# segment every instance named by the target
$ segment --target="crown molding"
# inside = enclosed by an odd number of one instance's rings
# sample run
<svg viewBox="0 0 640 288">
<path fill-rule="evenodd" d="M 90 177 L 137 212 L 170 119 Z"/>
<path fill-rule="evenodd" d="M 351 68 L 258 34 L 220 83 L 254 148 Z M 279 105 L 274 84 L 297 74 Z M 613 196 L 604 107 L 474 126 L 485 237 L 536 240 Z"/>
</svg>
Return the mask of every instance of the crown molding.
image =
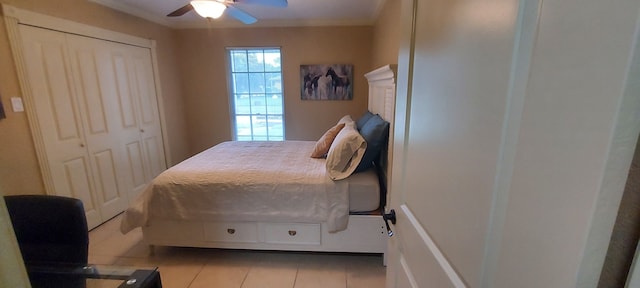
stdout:
<svg viewBox="0 0 640 288">
<path fill-rule="evenodd" d="M 159 17 L 142 9 L 123 4 L 113 0 L 87 0 L 90 2 L 105 6 L 112 9 L 150 21 L 170 28 L 175 28 L 173 23 L 165 19 L 165 17 Z"/>
</svg>

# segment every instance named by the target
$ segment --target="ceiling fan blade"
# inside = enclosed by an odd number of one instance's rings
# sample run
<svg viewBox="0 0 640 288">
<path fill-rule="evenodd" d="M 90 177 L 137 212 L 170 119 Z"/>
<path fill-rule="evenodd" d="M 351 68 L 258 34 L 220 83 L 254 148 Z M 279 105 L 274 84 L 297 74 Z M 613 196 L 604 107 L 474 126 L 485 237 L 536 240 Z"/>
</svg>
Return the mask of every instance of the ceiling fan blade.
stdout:
<svg viewBox="0 0 640 288">
<path fill-rule="evenodd" d="M 167 15 L 169 17 L 174 17 L 181 16 L 190 11 L 193 10 L 193 6 L 190 4 L 188 4 L 172 12 Z"/>
<path fill-rule="evenodd" d="M 255 5 L 271 6 L 276 7 L 285 7 L 289 6 L 287 0 L 235 0 L 236 3 L 246 4 Z"/>
<path fill-rule="evenodd" d="M 231 16 L 237 19 L 245 24 L 251 24 L 256 23 L 257 19 L 249 14 L 233 6 L 229 5 L 228 5 L 226 10 L 225 13 L 227 13 Z"/>
</svg>

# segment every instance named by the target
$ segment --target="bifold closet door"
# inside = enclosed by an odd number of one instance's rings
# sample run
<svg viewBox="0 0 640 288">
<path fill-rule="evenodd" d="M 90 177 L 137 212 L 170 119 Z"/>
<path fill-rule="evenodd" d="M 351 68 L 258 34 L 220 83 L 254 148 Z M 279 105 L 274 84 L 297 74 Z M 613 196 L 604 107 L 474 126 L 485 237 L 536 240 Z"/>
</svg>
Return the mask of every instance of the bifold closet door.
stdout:
<svg viewBox="0 0 640 288">
<path fill-rule="evenodd" d="M 141 144 L 142 148 L 145 177 L 144 184 L 148 183 L 166 169 L 166 164 L 165 153 L 158 106 L 158 102 L 152 63 L 151 49 L 127 45 L 115 44 L 128 50 L 130 58 L 130 69 L 132 77 L 133 88 L 137 106 L 139 126 Z M 143 187 L 137 186 L 133 195 L 137 196 Z"/>
<path fill-rule="evenodd" d="M 95 201 L 99 207 L 103 221 L 107 220 L 126 209 L 130 187 L 130 168 L 127 164 L 126 151 L 122 143 L 123 130 L 127 127 L 123 126 L 122 107 L 130 106 L 132 101 L 128 96 L 123 97 L 119 90 L 130 91 L 127 83 L 118 83 L 117 74 L 110 56 L 109 42 L 92 38 L 66 34 L 67 45 L 71 60 L 74 81 L 80 115 L 84 128 L 84 134 L 94 179 L 94 195 Z M 122 84 L 124 89 L 118 89 Z"/>
<path fill-rule="evenodd" d="M 45 148 L 46 162 L 42 170 L 54 190 L 49 193 L 80 198 L 84 203 L 90 228 L 94 227 L 123 211 L 143 190 L 146 185 L 166 167 L 150 49 L 38 28 L 20 25 L 26 68 L 36 110 L 35 117 L 41 132 L 33 138 L 40 138 Z"/>
<path fill-rule="evenodd" d="M 79 41 L 100 42 L 93 45 L 101 45 L 101 51 L 98 65 L 105 68 L 99 70 L 105 74 L 104 86 L 110 86 L 109 99 L 118 105 L 110 115 L 113 119 L 114 135 L 117 135 L 119 149 L 122 153 L 121 170 L 125 172 L 123 178 L 127 180 L 126 187 L 126 192 L 131 202 L 139 195 L 153 178 L 166 169 L 161 129 L 150 50 L 146 48 L 80 37 Z"/>
<path fill-rule="evenodd" d="M 20 25 L 20 33 L 22 41 L 23 55 L 34 107 L 36 112 L 35 119 L 31 119 L 39 128 L 40 137 L 34 137 L 35 141 L 42 141 L 45 150 L 46 160 L 43 164 L 49 167 L 42 167 L 44 179 L 49 179 L 57 195 L 79 198 L 83 201 L 89 227 L 94 227 L 102 223 L 102 216 L 94 198 L 94 187 L 91 164 L 86 141 L 84 137 L 82 117 L 79 112 L 77 97 L 75 91 L 73 75 L 66 43 L 65 34 L 49 30 Z"/>
<path fill-rule="evenodd" d="M 115 169 L 117 187 L 96 187 L 96 193 L 104 216 L 109 218 L 124 210 L 127 204 L 133 201 L 153 178 L 166 169 L 161 128 L 150 49 L 92 38 L 67 34 L 67 41 L 74 65 L 72 70 L 76 73 L 78 95 L 81 103 L 81 114 L 85 116 L 84 122 L 90 124 L 91 129 L 85 129 L 91 154 L 96 155 L 93 168 L 100 173 L 107 167 Z M 108 175 L 99 174 L 98 179 Z M 104 158 L 97 157 L 99 152 Z"/>
</svg>

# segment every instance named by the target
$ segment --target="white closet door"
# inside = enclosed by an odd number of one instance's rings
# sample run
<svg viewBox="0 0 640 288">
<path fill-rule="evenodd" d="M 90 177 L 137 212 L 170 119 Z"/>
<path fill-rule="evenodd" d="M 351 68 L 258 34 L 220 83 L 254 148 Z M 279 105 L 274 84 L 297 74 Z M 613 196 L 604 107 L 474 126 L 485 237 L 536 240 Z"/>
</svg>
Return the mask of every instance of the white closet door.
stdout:
<svg viewBox="0 0 640 288">
<path fill-rule="evenodd" d="M 57 195 L 79 198 L 83 201 L 89 227 L 93 227 L 101 224 L 101 217 L 93 195 L 93 180 L 91 176 L 91 161 L 88 156 L 87 145 L 83 136 L 83 129 L 74 90 L 74 82 L 69 59 L 66 49 L 66 41 L 63 33 L 28 26 L 20 25 L 20 30 L 27 75 L 33 97 L 36 114 L 35 122 L 39 125 L 42 139 L 34 139 L 43 141 L 48 162 L 41 164 L 46 165 L 42 170 L 50 173 L 50 178 Z"/>
<path fill-rule="evenodd" d="M 132 75 L 136 90 L 136 99 L 138 99 L 139 115 L 141 137 L 143 145 L 144 160 L 147 167 L 147 183 L 166 169 L 166 165 L 161 127 L 156 93 L 151 54 L 150 49 L 138 47 L 129 46 L 133 71 Z"/>
<path fill-rule="evenodd" d="M 105 48 L 105 41 L 91 38 L 67 34 L 67 42 L 72 64 L 80 113 L 84 127 L 84 136 L 86 141 L 95 184 L 94 194 L 96 202 L 100 207 L 102 221 L 112 218 L 125 209 L 128 203 L 127 194 L 128 183 L 127 179 L 128 173 L 125 164 L 125 151 L 120 143 L 121 117 L 119 101 L 118 101 L 114 70 L 109 57 L 109 50 Z"/>
<path fill-rule="evenodd" d="M 131 67 L 126 45 L 114 43 L 110 43 L 107 47 L 108 51 L 108 61 L 113 68 L 115 85 L 114 86 L 117 90 L 117 98 L 120 104 L 119 115 L 119 133 L 120 145 L 124 150 L 126 169 L 128 176 L 128 195 L 130 203 L 133 199 L 142 192 L 148 180 L 145 175 L 147 174 L 146 170 L 148 169 L 144 163 L 143 150 L 143 146 L 141 141 L 139 123 L 133 84 L 131 80 Z"/>
<path fill-rule="evenodd" d="M 54 189 L 50 193 L 82 199 L 86 210 L 89 227 L 94 227 L 123 211 L 144 189 L 153 178 L 166 169 L 162 136 L 150 49 L 64 33 L 51 30 L 20 25 L 29 84 L 32 91 L 35 113 L 41 136 L 34 136 L 35 142 L 42 141 L 46 156 L 46 163 L 42 163 L 44 176 Z"/>
<path fill-rule="evenodd" d="M 154 85 L 150 89 L 147 84 L 148 79 L 144 69 L 150 69 L 152 63 L 143 63 L 138 57 L 146 52 L 150 55 L 149 49 L 116 43 L 109 43 L 104 46 L 108 53 L 108 62 L 113 71 L 114 86 L 117 90 L 115 96 L 120 106 L 118 110 L 118 118 L 119 140 L 124 153 L 123 170 L 127 172 L 128 188 L 127 193 L 131 203 L 144 189 L 149 182 L 158 174 L 166 169 L 164 158 L 164 149 L 160 131 L 156 95 Z M 150 155 L 161 154 L 151 161 Z M 138 67 L 145 64 L 149 67 Z"/>
</svg>

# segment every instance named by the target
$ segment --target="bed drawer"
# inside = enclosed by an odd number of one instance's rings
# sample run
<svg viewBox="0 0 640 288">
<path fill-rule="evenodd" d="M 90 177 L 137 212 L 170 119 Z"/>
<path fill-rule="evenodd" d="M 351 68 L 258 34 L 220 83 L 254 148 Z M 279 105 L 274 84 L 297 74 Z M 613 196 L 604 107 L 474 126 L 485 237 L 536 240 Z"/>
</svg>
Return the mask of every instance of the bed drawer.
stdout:
<svg viewBox="0 0 640 288">
<path fill-rule="evenodd" d="M 320 224 L 298 224 L 276 223 L 269 223 L 264 225 L 265 231 L 264 235 L 266 243 L 277 244 L 292 244 L 315 245 L 320 245 L 321 233 L 321 228 Z"/>
<path fill-rule="evenodd" d="M 218 222 L 216 223 L 209 223 L 205 224 L 204 231 L 206 241 L 219 242 L 254 243 L 258 242 L 258 231 L 256 223 L 234 222 Z"/>
</svg>

